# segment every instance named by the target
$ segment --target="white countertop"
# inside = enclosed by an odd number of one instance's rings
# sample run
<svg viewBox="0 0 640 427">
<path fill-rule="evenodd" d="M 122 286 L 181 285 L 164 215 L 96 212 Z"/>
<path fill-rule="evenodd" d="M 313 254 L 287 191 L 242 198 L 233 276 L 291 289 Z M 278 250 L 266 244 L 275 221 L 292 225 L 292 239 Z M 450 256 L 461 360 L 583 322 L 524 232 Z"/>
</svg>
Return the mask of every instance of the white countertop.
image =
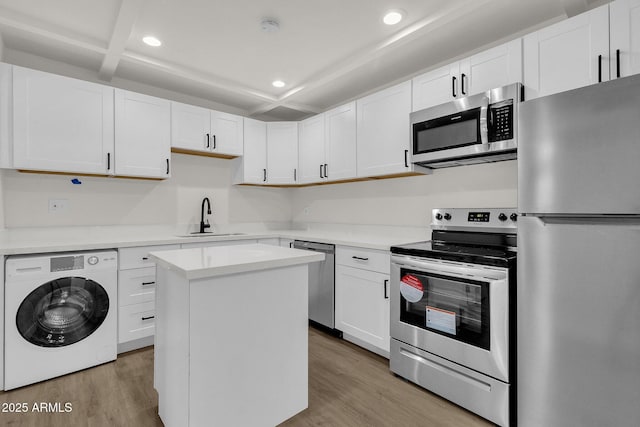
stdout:
<svg viewBox="0 0 640 427">
<path fill-rule="evenodd" d="M 212 235 L 204 237 L 181 237 L 174 227 L 162 226 L 96 226 L 92 227 L 40 227 L 0 230 L 0 255 L 8 255 L 102 249 L 200 242 L 213 242 L 250 239 L 277 238 L 295 239 L 388 251 L 391 246 L 424 240 L 428 240 L 428 231 L 410 238 L 405 235 L 396 235 L 388 231 L 378 233 L 374 231 L 361 233 L 347 232 L 343 230 L 294 230 L 290 229 L 255 231 L 244 234 L 220 236 Z"/>
<path fill-rule="evenodd" d="M 189 280 L 260 270 L 304 264 L 324 260 L 325 255 L 321 253 L 263 244 L 249 244 L 243 245 L 197 248 L 153 252 L 149 254 L 160 266 L 179 273 Z"/>
</svg>

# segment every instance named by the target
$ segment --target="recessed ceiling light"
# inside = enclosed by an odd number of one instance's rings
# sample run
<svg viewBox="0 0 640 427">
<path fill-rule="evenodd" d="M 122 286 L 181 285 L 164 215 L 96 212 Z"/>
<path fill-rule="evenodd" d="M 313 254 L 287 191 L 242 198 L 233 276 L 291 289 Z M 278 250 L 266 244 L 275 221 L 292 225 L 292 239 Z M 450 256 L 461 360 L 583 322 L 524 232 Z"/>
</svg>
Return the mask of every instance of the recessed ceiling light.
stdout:
<svg viewBox="0 0 640 427">
<path fill-rule="evenodd" d="M 156 37 L 150 36 L 146 36 L 142 39 L 144 43 L 150 46 L 157 47 L 162 45 L 162 42 L 158 39 Z"/>
<path fill-rule="evenodd" d="M 383 22 L 388 25 L 394 25 L 400 22 L 403 18 L 403 12 L 399 10 L 390 10 L 385 14 L 383 18 Z"/>
<path fill-rule="evenodd" d="M 272 84 L 274 87 L 281 88 L 285 86 L 285 82 L 284 82 L 280 80 L 276 80 L 272 82 Z"/>
</svg>

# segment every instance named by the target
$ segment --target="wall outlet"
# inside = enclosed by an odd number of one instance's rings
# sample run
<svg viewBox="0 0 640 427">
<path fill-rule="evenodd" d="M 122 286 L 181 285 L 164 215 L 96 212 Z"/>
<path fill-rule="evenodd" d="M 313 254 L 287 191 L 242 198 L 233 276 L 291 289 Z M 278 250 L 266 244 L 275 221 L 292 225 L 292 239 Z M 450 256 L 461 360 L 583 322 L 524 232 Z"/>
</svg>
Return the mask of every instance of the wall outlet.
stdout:
<svg viewBox="0 0 640 427">
<path fill-rule="evenodd" d="M 50 213 L 58 213 L 65 212 L 67 211 L 69 207 L 69 203 L 68 199 L 49 199 L 49 205 L 48 209 Z"/>
<path fill-rule="evenodd" d="M 307 216 L 310 214 L 310 207 L 305 207 L 303 210 L 304 215 Z"/>
</svg>

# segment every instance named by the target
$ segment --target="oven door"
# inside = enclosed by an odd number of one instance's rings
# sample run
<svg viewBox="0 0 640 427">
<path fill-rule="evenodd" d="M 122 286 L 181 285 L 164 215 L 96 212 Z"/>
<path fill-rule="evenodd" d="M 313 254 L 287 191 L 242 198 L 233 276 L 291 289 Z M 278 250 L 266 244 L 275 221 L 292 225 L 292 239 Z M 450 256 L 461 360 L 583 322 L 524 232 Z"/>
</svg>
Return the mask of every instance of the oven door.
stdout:
<svg viewBox="0 0 640 427">
<path fill-rule="evenodd" d="M 509 340 L 509 297 L 508 274 L 506 269 L 445 261 L 393 255 L 391 266 L 391 337 L 469 368 L 503 381 L 508 382 L 509 362 L 508 358 Z"/>
</svg>

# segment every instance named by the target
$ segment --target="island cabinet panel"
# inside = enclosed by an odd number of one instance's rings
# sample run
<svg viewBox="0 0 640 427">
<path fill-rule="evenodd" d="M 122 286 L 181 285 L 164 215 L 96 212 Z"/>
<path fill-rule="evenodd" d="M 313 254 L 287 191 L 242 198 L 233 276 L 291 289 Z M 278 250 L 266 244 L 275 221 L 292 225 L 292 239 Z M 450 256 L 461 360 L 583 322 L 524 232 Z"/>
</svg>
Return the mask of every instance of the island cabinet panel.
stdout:
<svg viewBox="0 0 640 427">
<path fill-rule="evenodd" d="M 308 406 L 308 323 L 307 290 L 308 270 L 306 264 L 285 267 L 220 276 L 188 280 L 178 272 L 165 268 L 158 267 L 157 324 L 155 355 L 155 384 L 159 398 L 159 414 L 166 427 L 232 426 L 274 426 L 293 416 Z"/>
</svg>

